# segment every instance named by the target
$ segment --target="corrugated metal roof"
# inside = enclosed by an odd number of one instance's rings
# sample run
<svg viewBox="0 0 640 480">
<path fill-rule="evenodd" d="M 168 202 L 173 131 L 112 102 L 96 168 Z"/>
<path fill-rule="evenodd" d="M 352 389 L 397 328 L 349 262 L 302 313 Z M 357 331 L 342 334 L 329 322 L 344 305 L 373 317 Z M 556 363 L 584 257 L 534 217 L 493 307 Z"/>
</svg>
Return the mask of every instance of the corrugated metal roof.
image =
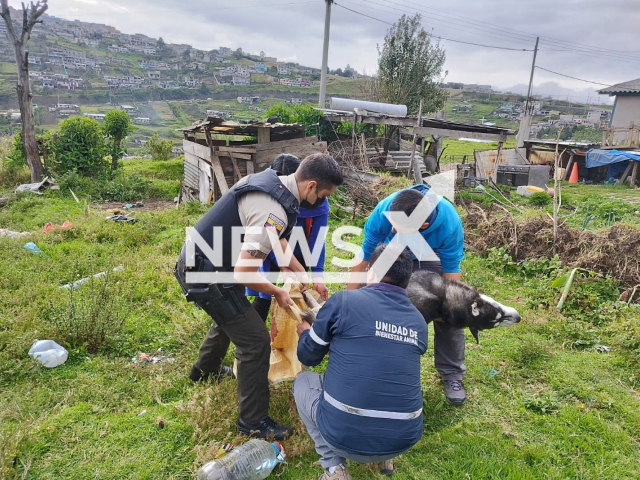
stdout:
<svg viewBox="0 0 640 480">
<path fill-rule="evenodd" d="M 605 88 L 598 91 L 601 94 L 607 94 L 612 95 L 624 93 L 636 93 L 640 94 L 640 78 L 634 80 L 614 85 L 610 87 Z"/>
</svg>

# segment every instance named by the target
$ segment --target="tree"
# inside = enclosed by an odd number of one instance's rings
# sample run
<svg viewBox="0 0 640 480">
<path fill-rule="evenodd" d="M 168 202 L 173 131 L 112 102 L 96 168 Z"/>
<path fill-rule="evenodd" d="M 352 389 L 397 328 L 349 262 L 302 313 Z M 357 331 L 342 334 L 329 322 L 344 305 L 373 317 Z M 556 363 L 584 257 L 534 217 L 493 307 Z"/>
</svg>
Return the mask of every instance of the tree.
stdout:
<svg viewBox="0 0 640 480">
<path fill-rule="evenodd" d="M 32 182 L 39 182 L 44 172 L 43 166 L 38 153 L 38 147 L 35 136 L 35 123 L 32 105 L 32 96 L 29 78 L 28 50 L 26 48 L 33 28 L 36 23 L 42 23 L 41 17 L 48 8 L 47 0 L 39 1 L 35 3 L 31 2 L 29 7 L 22 4 L 23 14 L 22 31 L 18 33 L 14 27 L 7 0 L 1 0 L 1 9 L 0 13 L 6 25 L 7 35 L 14 48 L 18 76 L 17 81 L 17 90 L 22 126 L 22 136 L 27 163 L 30 170 Z"/>
<path fill-rule="evenodd" d="M 182 54 L 183 60 L 188 61 L 190 60 L 190 55 L 192 51 L 191 46 L 188 46 L 183 52 Z"/>
<path fill-rule="evenodd" d="M 59 173 L 65 173 L 69 171 L 75 171 L 84 175 L 94 175 L 106 172 L 109 163 L 104 159 L 107 153 L 103 131 L 99 123 L 95 120 L 84 117 L 71 117 L 62 122 L 55 139 L 55 170 Z"/>
<path fill-rule="evenodd" d="M 437 43 L 432 43 L 430 36 L 421 25 L 421 14 L 410 17 L 404 15 L 388 30 L 382 48 L 378 47 L 379 57 L 378 61 L 377 94 L 379 101 L 390 103 L 407 105 L 409 112 L 416 114 L 419 108 L 420 100 L 424 100 L 423 112 L 435 112 L 443 107 L 446 96 L 446 92 L 439 86 L 443 79 L 443 68 L 445 60 L 445 50 Z"/>
<path fill-rule="evenodd" d="M 158 40 L 156 43 L 157 50 L 164 50 L 165 47 L 166 49 L 166 44 L 161 36 Z"/>
<path fill-rule="evenodd" d="M 167 160 L 171 157 L 171 153 L 173 148 L 173 143 L 171 140 L 159 138 L 158 133 L 154 131 L 154 134 L 149 141 L 149 149 L 154 160 Z"/>
<path fill-rule="evenodd" d="M 134 128 L 131 123 L 129 115 L 124 110 L 112 110 L 105 116 L 103 128 L 105 136 L 109 137 L 113 139 L 113 146 L 111 155 L 112 159 L 111 170 L 116 171 L 118 164 L 118 159 L 120 158 L 121 148 L 121 142 L 128 134 L 133 132 Z"/>
</svg>

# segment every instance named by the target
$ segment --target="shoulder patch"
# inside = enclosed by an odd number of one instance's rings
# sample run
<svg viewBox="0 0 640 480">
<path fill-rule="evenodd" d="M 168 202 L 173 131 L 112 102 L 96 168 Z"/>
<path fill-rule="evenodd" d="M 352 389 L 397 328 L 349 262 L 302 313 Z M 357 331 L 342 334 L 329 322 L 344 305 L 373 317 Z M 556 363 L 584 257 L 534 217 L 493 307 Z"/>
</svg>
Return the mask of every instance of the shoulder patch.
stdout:
<svg viewBox="0 0 640 480">
<path fill-rule="evenodd" d="M 269 227 L 273 228 L 278 232 L 276 233 L 281 234 L 285 226 L 285 222 L 275 215 L 274 214 L 270 214 L 267 220 L 264 225 L 264 227 Z"/>
</svg>

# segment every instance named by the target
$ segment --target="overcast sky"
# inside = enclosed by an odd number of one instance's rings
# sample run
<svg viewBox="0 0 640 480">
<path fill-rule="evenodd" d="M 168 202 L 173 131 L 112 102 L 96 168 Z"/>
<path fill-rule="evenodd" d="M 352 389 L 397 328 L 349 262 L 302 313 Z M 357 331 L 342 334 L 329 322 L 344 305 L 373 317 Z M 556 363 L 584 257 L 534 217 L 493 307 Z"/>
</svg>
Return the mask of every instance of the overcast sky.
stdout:
<svg viewBox="0 0 640 480">
<path fill-rule="evenodd" d="M 542 37 L 536 65 L 563 74 L 609 85 L 640 77 L 640 0 L 475 0 L 337 0 L 332 10 L 329 67 L 333 69 L 349 64 L 359 71 L 375 72 L 377 60 L 376 44 L 382 44 L 388 25 L 346 10 L 342 6 L 393 24 L 403 13 L 422 13 L 424 27 L 433 34 L 455 40 L 516 49 L 533 49 L 536 34 Z M 153 37 L 162 36 L 167 43 L 187 43 L 204 50 L 226 46 L 254 53 L 265 51 L 268 55 L 318 68 L 321 62 L 325 9 L 325 0 L 49 0 L 49 14 L 65 18 L 111 25 L 126 33 L 143 33 Z M 440 40 L 446 51 L 447 81 L 489 84 L 502 89 L 527 89 L 533 53 L 488 48 Z M 599 86 L 563 77 L 541 70 L 535 70 L 534 93 L 571 96 L 577 101 L 593 100 Z M 19 2 L 11 0 L 10 4 L 19 8 Z"/>
</svg>

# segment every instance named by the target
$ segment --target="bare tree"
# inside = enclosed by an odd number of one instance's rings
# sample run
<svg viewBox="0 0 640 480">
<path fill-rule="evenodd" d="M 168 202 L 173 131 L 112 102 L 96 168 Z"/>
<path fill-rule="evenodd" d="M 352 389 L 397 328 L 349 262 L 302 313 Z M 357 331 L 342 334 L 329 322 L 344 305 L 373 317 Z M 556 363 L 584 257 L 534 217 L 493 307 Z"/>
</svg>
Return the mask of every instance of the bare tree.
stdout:
<svg viewBox="0 0 640 480">
<path fill-rule="evenodd" d="M 27 6 L 22 2 L 23 17 L 22 26 L 22 31 L 18 33 L 14 27 L 7 0 L 1 0 L 1 8 L 0 15 L 4 19 L 9 38 L 13 44 L 15 54 L 18 77 L 17 78 L 17 91 L 22 124 L 22 139 L 24 146 L 25 154 L 31 174 L 31 182 L 39 182 L 44 172 L 35 136 L 35 121 L 33 112 L 31 87 L 29 80 L 29 71 L 27 43 L 30 38 L 31 32 L 36 23 L 42 23 L 41 17 L 48 8 L 47 0 L 32 2 Z"/>
</svg>

